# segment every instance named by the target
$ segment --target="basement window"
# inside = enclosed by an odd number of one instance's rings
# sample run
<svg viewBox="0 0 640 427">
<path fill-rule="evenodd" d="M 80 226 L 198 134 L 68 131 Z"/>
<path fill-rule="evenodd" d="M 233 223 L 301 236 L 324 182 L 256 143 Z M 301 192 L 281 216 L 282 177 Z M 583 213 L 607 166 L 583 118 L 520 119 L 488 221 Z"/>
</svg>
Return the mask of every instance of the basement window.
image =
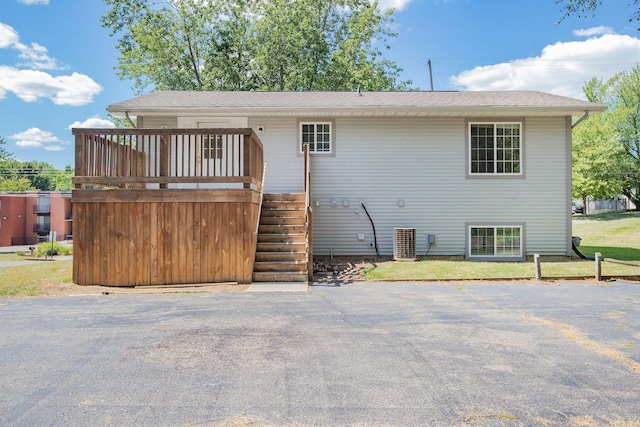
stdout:
<svg viewBox="0 0 640 427">
<path fill-rule="evenodd" d="M 519 259 L 523 258 L 523 226 L 491 226 L 476 225 L 468 227 L 468 258 L 490 258 Z"/>
</svg>

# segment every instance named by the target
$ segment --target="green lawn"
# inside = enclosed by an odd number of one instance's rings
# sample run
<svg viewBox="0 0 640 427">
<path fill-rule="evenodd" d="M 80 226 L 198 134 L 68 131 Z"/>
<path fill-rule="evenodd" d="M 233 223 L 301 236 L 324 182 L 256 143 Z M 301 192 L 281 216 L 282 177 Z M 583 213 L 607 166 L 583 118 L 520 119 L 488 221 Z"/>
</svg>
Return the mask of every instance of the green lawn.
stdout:
<svg viewBox="0 0 640 427">
<path fill-rule="evenodd" d="M 576 216 L 573 222 L 573 235 L 582 237 L 582 242 L 580 248 L 585 254 L 592 255 L 599 251 L 605 257 L 615 258 L 621 260 L 640 261 L 640 212 L 625 212 L 626 213 L 592 215 L 588 217 Z"/>
<path fill-rule="evenodd" d="M 21 266 L 9 267 L 4 267 L 0 269 L 0 297 L 27 296 L 36 296 L 42 294 L 45 286 L 51 284 L 58 284 L 71 281 L 72 273 L 72 260 L 66 260 L 64 261 L 45 261 Z M 0 254 L 0 261 L 10 261 L 21 260 L 24 258 L 15 254 Z"/>
<path fill-rule="evenodd" d="M 523 278 L 535 278 L 535 270 L 533 262 L 518 262 L 512 263 L 500 262 L 446 261 L 437 259 L 414 262 L 382 262 L 365 272 L 364 278 L 370 280 L 417 279 L 440 280 L 444 279 Z M 640 212 L 628 212 L 624 213 L 595 215 L 587 217 L 574 216 L 572 235 L 582 237 L 580 249 L 589 256 L 599 251 L 603 256 L 623 260 L 640 262 Z M 573 261 L 541 262 L 542 278 L 582 276 L 595 276 L 595 265 L 594 261 L 572 260 Z M 640 268 L 604 262 L 602 266 L 602 275 L 607 276 L 640 276 Z"/>
<path fill-rule="evenodd" d="M 458 279 L 481 279 L 485 278 L 498 279 L 531 278 L 535 276 L 533 262 L 522 262 L 510 263 L 431 260 L 416 262 L 383 262 L 365 272 L 364 277 L 369 280 L 377 280 L 430 279 L 435 280 Z M 573 223 L 573 234 L 582 237 L 581 250 L 590 256 L 599 251 L 605 257 L 640 262 L 640 212 L 596 215 L 587 218 L 575 216 Z M 42 294 L 45 286 L 71 282 L 72 270 L 72 261 L 47 261 L 15 267 L 5 267 L 0 270 L 0 297 L 21 296 L 34 296 Z M 543 262 L 541 266 L 543 278 L 582 276 L 594 276 L 595 266 L 593 261 L 574 260 L 559 262 Z M 602 266 L 602 275 L 607 276 L 640 276 L 640 267 L 625 266 L 604 262 Z M 12 261 L 24 259 L 19 254 L 0 254 L 0 261 Z"/>
</svg>

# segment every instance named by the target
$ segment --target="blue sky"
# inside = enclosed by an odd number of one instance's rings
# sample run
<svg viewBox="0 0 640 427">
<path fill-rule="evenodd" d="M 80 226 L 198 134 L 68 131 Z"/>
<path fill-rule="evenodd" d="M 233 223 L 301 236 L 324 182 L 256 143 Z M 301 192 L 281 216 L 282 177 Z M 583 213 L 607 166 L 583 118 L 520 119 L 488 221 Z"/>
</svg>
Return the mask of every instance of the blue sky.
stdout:
<svg viewBox="0 0 640 427">
<path fill-rule="evenodd" d="M 566 96 L 581 97 L 581 86 L 593 76 L 605 79 L 620 71 L 629 69 L 640 61 L 640 23 L 628 21 L 634 10 L 627 6 L 630 0 L 608 0 L 593 18 L 570 17 L 557 24 L 561 15 L 560 6 L 553 0 L 380 0 L 381 7 L 396 7 L 394 28 L 398 35 L 385 55 L 403 68 L 402 79 L 413 81 L 413 85 L 425 90 L 430 88 L 427 60 L 432 60 L 434 88 L 438 90 L 539 90 Z M 135 96 L 130 82 L 118 80 L 114 70 L 118 54 L 114 47 L 115 41 L 100 24 L 100 17 L 108 10 L 101 0 L 0 0 L 0 134 L 7 142 L 6 148 L 20 160 L 46 161 L 58 168 L 74 164 L 71 126 L 101 127 L 108 126 L 106 106 Z"/>
</svg>

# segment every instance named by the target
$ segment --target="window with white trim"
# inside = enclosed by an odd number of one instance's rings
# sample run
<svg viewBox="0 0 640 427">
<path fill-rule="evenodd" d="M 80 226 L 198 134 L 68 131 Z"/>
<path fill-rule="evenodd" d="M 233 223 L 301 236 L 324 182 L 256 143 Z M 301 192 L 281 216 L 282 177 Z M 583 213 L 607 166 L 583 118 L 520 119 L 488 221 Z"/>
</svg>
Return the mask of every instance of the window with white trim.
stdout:
<svg viewBox="0 0 640 427">
<path fill-rule="evenodd" d="M 302 152 L 305 144 L 309 145 L 309 153 L 332 153 L 333 149 L 332 134 L 332 122 L 300 122 L 300 152 Z"/>
<path fill-rule="evenodd" d="M 522 155 L 521 130 L 523 125 L 518 122 L 507 122 L 503 123 L 469 123 L 469 140 L 470 160 L 469 171 L 471 175 L 522 175 L 522 169 L 521 161 Z"/>
<path fill-rule="evenodd" d="M 469 229 L 469 257 L 484 257 L 507 258 L 522 258 L 523 254 L 522 237 L 522 226 L 471 226 Z"/>
</svg>

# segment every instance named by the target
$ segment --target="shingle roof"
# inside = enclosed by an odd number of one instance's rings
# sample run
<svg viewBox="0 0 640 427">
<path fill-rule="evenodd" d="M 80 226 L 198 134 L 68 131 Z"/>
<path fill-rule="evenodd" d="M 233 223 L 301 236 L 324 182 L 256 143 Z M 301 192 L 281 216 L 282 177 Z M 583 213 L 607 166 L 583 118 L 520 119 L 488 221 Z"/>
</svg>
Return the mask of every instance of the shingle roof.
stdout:
<svg viewBox="0 0 640 427">
<path fill-rule="evenodd" d="M 313 112 L 328 115 L 401 115 L 448 116 L 469 114 L 475 112 L 481 115 L 510 113 L 544 115 L 578 115 L 587 110 L 594 112 L 604 111 L 604 106 L 580 100 L 534 91 L 440 92 L 411 91 L 401 92 L 299 92 L 210 92 L 187 91 L 159 91 L 110 105 L 108 111 L 118 114 L 128 113 L 134 115 L 165 115 L 179 112 L 221 114 L 242 114 L 250 116 L 299 115 Z"/>
</svg>

